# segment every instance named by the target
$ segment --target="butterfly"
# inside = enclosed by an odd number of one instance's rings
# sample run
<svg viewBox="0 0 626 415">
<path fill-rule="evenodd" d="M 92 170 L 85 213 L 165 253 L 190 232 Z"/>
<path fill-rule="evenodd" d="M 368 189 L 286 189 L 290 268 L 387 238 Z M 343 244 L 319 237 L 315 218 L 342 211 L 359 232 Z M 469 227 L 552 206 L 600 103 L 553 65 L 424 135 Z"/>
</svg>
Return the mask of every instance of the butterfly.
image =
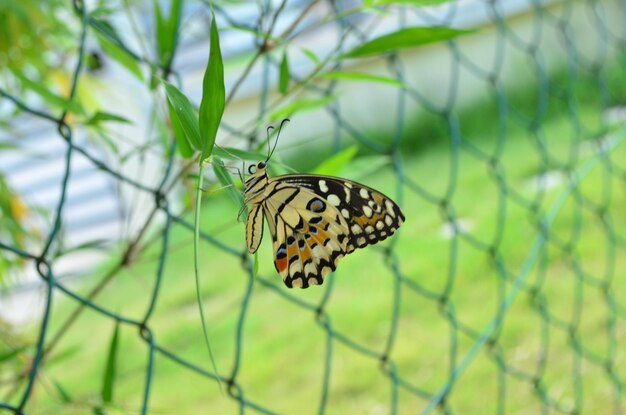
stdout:
<svg viewBox="0 0 626 415">
<path fill-rule="evenodd" d="M 356 249 L 377 243 L 392 235 L 404 221 L 405 217 L 399 206 L 385 195 L 364 185 L 341 178 L 307 174 L 293 174 L 269 178 L 266 162 L 260 162 L 248 168 L 250 175 L 245 181 L 244 190 L 245 204 L 250 208 L 246 225 L 246 236 L 247 248 L 251 254 L 256 252 L 263 237 L 263 220 L 267 220 L 273 243 L 274 265 L 287 287 L 307 288 L 312 285 L 321 285 L 328 273 L 335 270 L 339 260 Z"/>
</svg>

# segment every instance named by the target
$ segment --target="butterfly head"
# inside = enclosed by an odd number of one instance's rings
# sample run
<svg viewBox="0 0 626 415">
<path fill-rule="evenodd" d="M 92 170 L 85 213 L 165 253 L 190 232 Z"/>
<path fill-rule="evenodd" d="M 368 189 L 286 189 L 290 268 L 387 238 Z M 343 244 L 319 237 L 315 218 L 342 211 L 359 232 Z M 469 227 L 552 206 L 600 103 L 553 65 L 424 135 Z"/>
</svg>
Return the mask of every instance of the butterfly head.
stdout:
<svg viewBox="0 0 626 415">
<path fill-rule="evenodd" d="M 266 168 L 268 163 L 262 161 L 254 165 L 250 165 L 248 169 L 249 175 L 245 182 L 245 189 L 244 191 L 246 203 L 254 203 L 258 197 L 262 197 L 264 191 L 268 183 L 269 179 Z"/>
</svg>

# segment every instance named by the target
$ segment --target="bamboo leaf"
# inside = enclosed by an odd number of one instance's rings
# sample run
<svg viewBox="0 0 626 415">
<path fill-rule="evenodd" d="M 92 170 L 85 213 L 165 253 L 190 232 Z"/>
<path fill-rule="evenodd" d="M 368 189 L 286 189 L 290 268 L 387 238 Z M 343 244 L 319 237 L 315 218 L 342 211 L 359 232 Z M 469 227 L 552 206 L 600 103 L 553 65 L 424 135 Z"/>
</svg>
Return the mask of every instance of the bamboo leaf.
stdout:
<svg viewBox="0 0 626 415">
<path fill-rule="evenodd" d="M 153 5 L 155 13 L 157 46 L 158 55 L 160 64 L 165 67 L 170 67 L 178 41 L 178 34 L 180 23 L 180 18 L 182 6 L 182 0 L 172 0 L 170 4 L 169 18 L 165 19 L 158 1 L 153 0 Z"/>
<path fill-rule="evenodd" d="M 105 369 L 103 387 L 101 395 L 102 401 L 104 403 L 111 403 L 113 398 L 113 390 L 115 381 L 117 358 L 119 343 L 119 322 L 116 322 L 113 334 L 111 339 L 108 356 Z"/>
<path fill-rule="evenodd" d="M 55 93 L 51 92 L 47 85 L 43 83 L 33 81 L 17 70 L 12 73 L 19 79 L 22 86 L 38 95 L 51 106 L 77 114 L 82 114 L 84 111 L 77 101 L 67 99 L 57 95 Z"/>
<path fill-rule="evenodd" d="M 164 85 L 167 98 L 173 111 L 169 114 L 172 116 L 172 124 L 179 123 L 180 126 L 188 142 L 193 149 L 198 150 L 202 150 L 200 131 L 198 125 L 198 120 L 192 105 L 186 96 L 177 88 L 168 82 L 163 80 L 162 82 Z"/>
<path fill-rule="evenodd" d="M 352 160 L 347 167 L 350 173 L 350 178 L 356 180 L 361 179 L 369 175 L 374 174 L 390 164 L 390 159 L 388 156 L 377 154 L 378 155 L 364 156 Z"/>
<path fill-rule="evenodd" d="M 193 149 L 189 139 L 186 134 L 181 122 L 172 105 L 168 99 L 168 108 L 172 129 L 173 130 L 178 150 L 182 157 L 186 159 L 190 158 L 193 154 Z"/>
<path fill-rule="evenodd" d="M 92 126 L 96 126 L 102 122 L 106 122 L 108 121 L 121 123 L 128 124 L 132 124 L 131 121 L 124 117 L 116 114 L 106 112 L 98 111 L 91 117 L 86 121 L 85 125 Z"/>
<path fill-rule="evenodd" d="M 330 95 L 317 99 L 299 99 L 292 102 L 282 107 L 270 114 L 269 119 L 272 121 L 282 118 L 287 117 L 297 112 L 304 112 L 313 110 L 327 105 L 331 102 L 335 100 L 336 97 L 334 95 Z"/>
<path fill-rule="evenodd" d="M 28 348 L 25 346 L 20 346 L 20 347 L 6 351 L 1 354 L 0 355 L 0 362 L 10 361 L 12 360 L 18 355 L 26 350 Z"/>
<path fill-rule="evenodd" d="M 354 158 L 358 151 L 358 147 L 354 145 L 342 150 L 328 158 L 318 165 L 313 172 L 315 174 L 334 176 L 340 175 L 345 166 Z"/>
<path fill-rule="evenodd" d="M 396 79 L 382 76 L 374 75 L 369 74 L 360 72 L 349 72 L 335 71 L 333 72 L 328 72 L 320 75 L 319 78 L 334 80 L 360 81 L 365 82 L 371 82 L 388 84 L 402 88 L 406 88 L 408 86 L 401 82 Z"/>
<path fill-rule="evenodd" d="M 290 78 L 289 69 L 288 57 L 285 49 L 283 54 L 280 66 L 279 77 L 279 92 L 284 96 L 287 92 Z"/>
<path fill-rule="evenodd" d="M 305 48 L 301 48 L 301 50 L 311 61 L 317 65 L 318 65 L 322 62 L 321 61 L 314 52 L 309 49 Z"/>
<path fill-rule="evenodd" d="M 54 365 L 60 364 L 67 361 L 69 359 L 75 358 L 75 356 L 81 349 L 77 346 L 71 346 L 66 348 L 62 349 L 50 356 L 50 358 L 47 362 L 48 367 L 52 367 Z"/>
<path fill-rule="evenodd" d="M 244 160 L 252 160 L 256 161 L 264 158 L 266 155 L 260 152 L 256 151 L 251 151 L 241 150 L 236 148 L 230 147 L 215 146 L 212 154 L 221 158 L 231 160 L 235 160 L 239 159 Z"/>
<path fill-rule="evenodd" d="M 204 74 L 202 98 L 199 113 L 199 127 L 201 138 L 201 147 L 200 145 L 201 157 L 203 160 L 209 157 L 212 151 L 220 122 L 224 111 L 225 101 L 224 70 L 219 40 L 219 34 L 214 13 L 212 11 L 212 19 L 210 37 L 210 50 L 208 64 Z"/>
<path fill-rule="evenodd" d="M 124 67 L 142 81 L 144 80 L 143 74 L 135 56 L 129 53 L 129 51 L 122 47 L 121 43 L 117 37 L 111 38 L 111 33 L 104 31 L 108 34 L 106 36 L 100 31 L 94 31 L 96 38 L 104 53 Z"/>
<path fill-rule="evenodd" d="M 51 380 L 52 382 L 60 396 L 63 403 L 71 403 L 73 400 L 71 396 L 56 380 L 52 379 Z"/>
<path fill-rule="evenodd" d="M 454 38 L 466 34 L 474 32 L 474 30 L 460 29 L 439 26 L 437 27 L 413 27 L 404 29 L 385 35 L 379 37 L 365 43 L 340 56 L 340 58 L 358 58 L 390 52 L 402 48 L 416 47 Z"/>
<path fill-rule="evenodd" d="M 212 159 L 213 159 L 212 167 L 215 174 L 218 180 L 229 194 L 237 206 L 243 205 L 243 197 L 241 191 L 238 190 L 231 176 L 224 166 L 223 162 L 220 158 L 213 155 Z"/>
</svg>

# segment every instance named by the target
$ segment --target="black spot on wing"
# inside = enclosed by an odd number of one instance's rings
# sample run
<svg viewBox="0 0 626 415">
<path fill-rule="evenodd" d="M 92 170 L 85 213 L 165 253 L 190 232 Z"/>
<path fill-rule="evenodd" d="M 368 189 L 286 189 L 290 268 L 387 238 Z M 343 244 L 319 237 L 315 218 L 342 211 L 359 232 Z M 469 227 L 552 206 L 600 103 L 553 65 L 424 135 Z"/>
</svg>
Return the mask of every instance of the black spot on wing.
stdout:
<svg viewBox="0 0 626 415">
<path fill-rule="evenodd" d="M 286 249 L 285 244 L 281 244 L 277 250 L 276 255 L 276 259 L 282 259 L 286 257 Z"/>
<path fill-rule="evenodd" d="M 326 208 L 326 204 L 322 199 L 318 198 L 313 198 L 307 203 L 306 208 L 308 210 L 317 213 L 323 212 Z"/>
</svg>

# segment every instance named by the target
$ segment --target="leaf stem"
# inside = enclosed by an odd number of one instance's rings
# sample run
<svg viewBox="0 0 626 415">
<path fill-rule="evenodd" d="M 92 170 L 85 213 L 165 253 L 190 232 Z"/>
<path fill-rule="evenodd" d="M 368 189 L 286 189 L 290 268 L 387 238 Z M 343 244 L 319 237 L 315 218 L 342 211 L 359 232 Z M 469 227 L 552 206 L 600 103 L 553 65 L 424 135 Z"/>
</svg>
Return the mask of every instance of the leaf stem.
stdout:
<svg viewBox="0 0 626 415">
<path fill-rule="evenodd" d="M 194 267 L 197 301 L 199 310 L 205 343 L 207 347 L 213 370 L 216 376 L 216 380 L 223 395 L 223 391 L 215 361 L 210 344 L 204 313 L 199 274 L 199 252 L 200 216 L 202 196 L 203 178 L 204 172 L 205 160 L 201 160 L 199 164 L 199 170 L 198 185 L 196 195 L 194 225 Z"/>
</svg>

